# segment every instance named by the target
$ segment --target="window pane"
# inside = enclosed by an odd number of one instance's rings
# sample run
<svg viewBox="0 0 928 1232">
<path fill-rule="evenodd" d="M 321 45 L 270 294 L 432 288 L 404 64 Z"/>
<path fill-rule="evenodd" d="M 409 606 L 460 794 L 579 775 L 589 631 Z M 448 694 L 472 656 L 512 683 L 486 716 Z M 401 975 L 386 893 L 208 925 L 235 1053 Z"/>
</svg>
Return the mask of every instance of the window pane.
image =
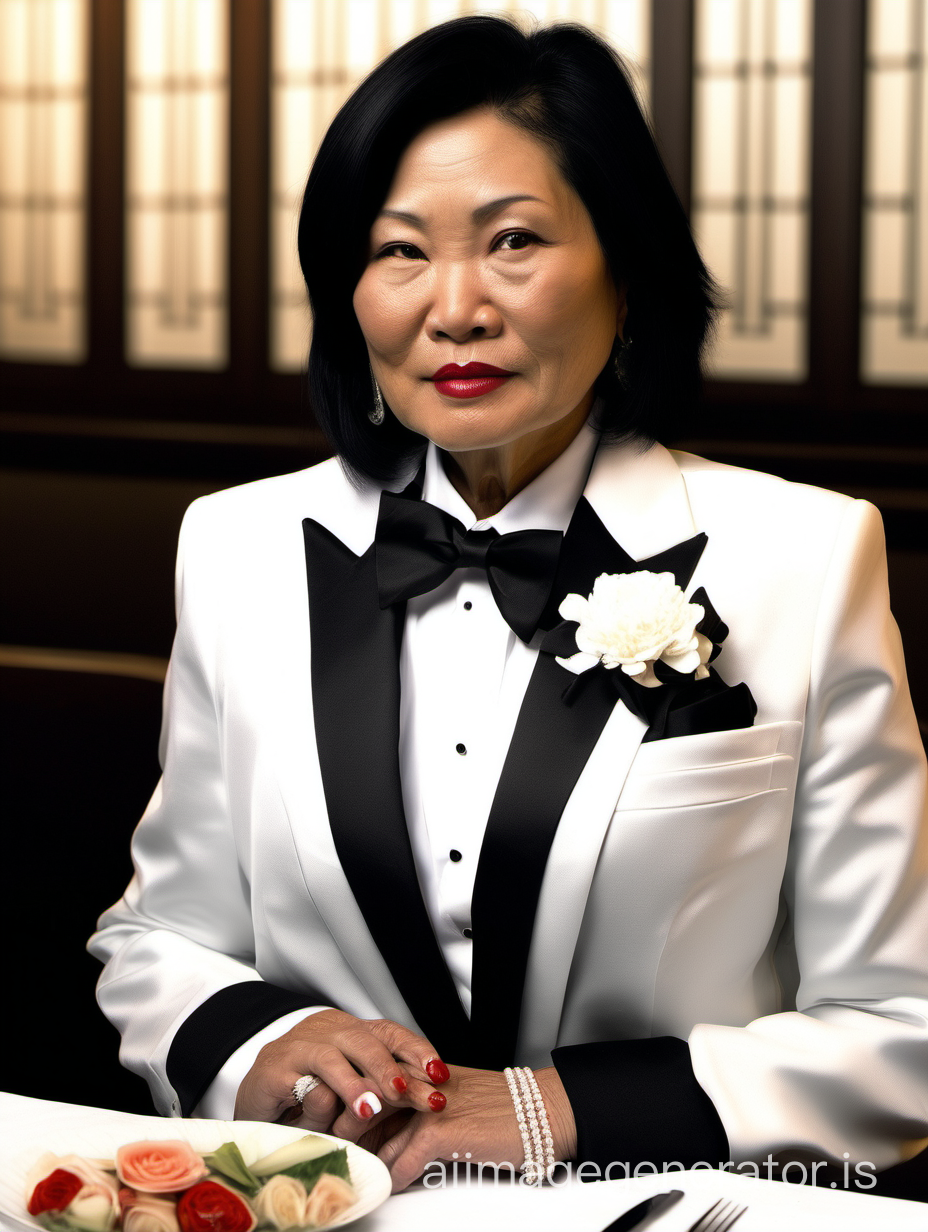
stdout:
<svg viewBox="0 0 928 1232">
<path fill-rule="evenodd" d="M 88 0 L 0 0 L 0 233 L 0 354 L 11 359 L 47 362 L 78 362 L 85 358 L 85 248 L 88 94 Z"/>
<path fill-rule="evenodd" d="M 226 365 L 228 345 L 227 227 L 229 118 L 228 75 L 228 0 L 127 0 L 126 192 L 127 256 L 127 360 L 139 366 L 218 368 Z"/>
<path fill-rule="evenodd" d="M 708 370 L 716 377 L 755 380 L 799 381 L 807 375 L 808 253 L 811 111 L 812 0 L 697 0 L 694 76 L 693 227 L 707 264 L 727 292 L 729 306 L 723 315 Z"/>
<path fill-rule="evenodd" d="M 928 0 L 870 0 L 867 13 L 868 36 L 866 86 L 861 345 L 861 377 L 867 383 L 928 385 Z"/>
<path fill-rule="evenodd" d="M 461 0 L 272 0 L 271 191 L 271 367 L 295 371 L 305 364 L 309 348 L 310 322 L 304 286 L 296 255 L 296 234 L 299 206 L 310 164 L 327 125 L 354 86 L 389 51 L 423 29 L 468 12 L 529 14 L 541 21 L 580 20 L 607 36 L 630 60 L 640 98 L 646 99 L 649 45 L 650 0 L 542 0 L 532 3 Z"/>
</svg>

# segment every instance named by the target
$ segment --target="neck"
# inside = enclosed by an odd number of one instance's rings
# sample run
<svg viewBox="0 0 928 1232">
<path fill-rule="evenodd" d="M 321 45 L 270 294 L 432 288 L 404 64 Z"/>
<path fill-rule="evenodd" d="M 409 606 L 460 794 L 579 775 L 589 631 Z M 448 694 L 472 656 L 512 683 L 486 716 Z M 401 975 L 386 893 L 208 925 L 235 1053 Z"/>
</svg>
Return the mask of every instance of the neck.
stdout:
<svg viewBox="0 0 928 1232">
<path fill-rule="evenodd" d="M 527 486 L 562 453 L 575 438 L 588 417 L 591 399 L 587 398 L 570 414 L 556 423 L 498 447 L 454 453 L 442 451 L 441 458 L 450 482 L 480 521 L 499 512 L 515 495 Z"/>
</svg>

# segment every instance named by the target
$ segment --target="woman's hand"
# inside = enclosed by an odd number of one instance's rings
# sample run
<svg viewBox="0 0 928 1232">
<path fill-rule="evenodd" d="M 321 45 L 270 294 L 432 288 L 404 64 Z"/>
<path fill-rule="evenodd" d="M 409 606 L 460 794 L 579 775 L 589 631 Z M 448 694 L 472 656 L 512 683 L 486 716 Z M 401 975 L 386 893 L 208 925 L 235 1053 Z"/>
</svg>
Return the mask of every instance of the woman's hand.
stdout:
<svg viewBox="0 0 928 1232">
<path fill-rule="evenodd" d="M 234 1118 L 275 1121 L 285 1118 L 288 1124 L 319 1132 L 330 1131 L 355 1140 L 378 1114 L 401 1108 L 432 1115 L 445 1107 L 445 1097 L 432 1086 L 447 1081 L 448 1071 L 426 1039 L 389 1020 L 363 1020 L 338 1010 L 324 1010 L 308 1016 L 281 1037 L 264 1046 L 238 1089 Z M 313 1073 L 322 1083 L 306 1095 L 301 1109 L 295 1105 L 292 1089 L 298 1078 Z"/>
<path fill-rule="evenodd" d="M 449 1104 L 440 1117 L 419 1112 L 403 1115 L 387 1109 L 372 1126 L 359 1126 L 356 1141 L 368 1149 L 375 1151 L 391 1171 L 394 1193 L 404 1189 L 424 1172 L 430 1161 L 468 1161 L 474 1163 L 510 1164 L 518 1170 L 524 1162 L 522 1141 L 506 1079 L 502 1073 L 451 1066 L 451 1079 L 445 1088 Z M 570 1103 L 554 1067 L 535 1071 L 554 1140 L 555 1159 L 571 1160 L 576 1152 L 576 1129 Z"/>
</svg>

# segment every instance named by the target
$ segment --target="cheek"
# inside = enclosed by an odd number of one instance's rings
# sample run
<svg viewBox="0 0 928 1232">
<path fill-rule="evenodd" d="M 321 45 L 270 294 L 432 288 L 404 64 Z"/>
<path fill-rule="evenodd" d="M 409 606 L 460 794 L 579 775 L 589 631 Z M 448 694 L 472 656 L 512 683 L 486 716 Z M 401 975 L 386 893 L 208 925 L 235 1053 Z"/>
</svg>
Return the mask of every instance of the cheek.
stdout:
<svg viewBox="0 0 928 1232">
<path fill-rule="evenodd" d="M 585 366 L 594 352 L 597 357 L 600 351 L 610 349 L 616 332 L 617 300 L 610 283 L 597 269 L 575 273 L 569 278 L 553 278 L 533 288 L 533 295 L 526 300 L 521 313 L 523 337 L 537 353 L 553 355 L 559 353 L 569 366 Z"/>
<path fill-rule="evenodd" d="M 365 339 L 373 349 L 387 353 L 402 347 L 407 343 L 410 330 L 415 328 L 411 319 L 414 315 L 410 311 L 402 288 L 388 287 L 376 280 L 364 276 L 356 288 L 353 298 L 354 311 Z"/>
<path fill-rule="evenodd" d="M 362 332 L 369 342 L 373 340 L 377 333 L 382 314 L 378 306 L 378 297 L 374 288 L 366 277 L 362 277 L 355 290 L 353 297 L 353 305 L 355 314 Z"/>
</svg>

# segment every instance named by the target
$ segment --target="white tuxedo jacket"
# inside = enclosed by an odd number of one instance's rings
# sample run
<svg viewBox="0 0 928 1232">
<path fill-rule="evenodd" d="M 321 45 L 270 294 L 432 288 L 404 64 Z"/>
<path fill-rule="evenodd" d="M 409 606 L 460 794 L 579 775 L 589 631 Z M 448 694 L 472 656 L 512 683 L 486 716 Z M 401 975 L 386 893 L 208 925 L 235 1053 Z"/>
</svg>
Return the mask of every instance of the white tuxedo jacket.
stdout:
<svg viewBox="0 0 928 1232">
<path fill-rule="evenodd" d="M 747 682 L 759 708 L 753 727 L 642 742 L 645 726 L 618 698 L 593 731 L 559 697 L 572 677 L 548 658 L 547 691 L 528 695 L 515 733 L 522 750 L 502 771 L 509 798 L 567 799 L 562 814 L 544 820 L 551 846 L 534 875 L 523 876 L 524 839 L 491 817 L 474 897 L 483 894 L 483 935 L 474 916 L 474 1026 L 464 1019 L 425 916 L 403 827 L 395 744 L 401 612 L 380 612 L 369 580 L 379 489 L 355 490 L 335 462 L 197 500 L 184 519 L 178 568 L 178 632 L 166 687 L 163 778 L 133 840 L 137 873 L 123 899 L 104 915 L 90 949 L 105 961 L 99 1003 L 123 1035 L 122 1062 L 148 1080 L 160 1110 L 177 1114 L 181 1103 L 166 1071 L 170 1047 L 185 1020 L 231 986 L 259 982 L 366 1017 L 390 1017 L 434 1038 L 443 1012 L 455 1040 L 517 1012 L 516 1062 L 541 1067 L 557 1045 L 669 1035 L 688 1041 L 695 1075 L 720 1115 L 736 1162 L 794 1148 L 886 1166 L 917 1152 L 928 1137 L 928 830 L 924 825 L 925 764 L 906 686 L 899 636 L 890 614 L 880 515 L 865 502 L 654 447 L 601 447 L 584 494 L 608 533 L 638 562 L 704 532 L 708 539 L 685 593 L 703 586 L 730 632 L 715 666 L 728 684 Z M 504 988 L 503 970 L 515 991 L 509 1007 L 480 1002 L 482 988 Z M 523 958 L 508 949 L 509 924 L 528 916 Z M 575 718 L 588 747 L 571 750 Z M 237 1044 L 227 1040 L 214 1071 Z"/>
</svg>

